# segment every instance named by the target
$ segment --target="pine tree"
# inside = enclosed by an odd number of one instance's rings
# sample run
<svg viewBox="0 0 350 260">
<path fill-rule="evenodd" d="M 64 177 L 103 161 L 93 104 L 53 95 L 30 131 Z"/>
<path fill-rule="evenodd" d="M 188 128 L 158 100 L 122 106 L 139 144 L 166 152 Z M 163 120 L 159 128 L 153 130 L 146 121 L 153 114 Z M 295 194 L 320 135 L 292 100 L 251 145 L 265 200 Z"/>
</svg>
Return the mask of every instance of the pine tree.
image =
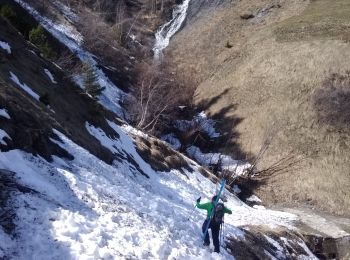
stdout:
<svg viewBox="0 0 350 260">
<path fill-rule="evenodd" d="M 55 59 L 57 55 L 52 48 L 49 43 L 49 41 L 46 33 L 43 27 L 39 25 L 31 30 L 29 33 L 29 38 L 30 42 L 37 46 L 41 52 L 44 57 L 48 59 Z"/>
<path fill-rule="evenodd" d="M 16 14 L 14 10 L 10 5 L 6 4 L 2 6 L 0 10 L 0 16 L 1 16 L 9 20 L 10 21 L 14 21 L 12 20 L 16 19 Z"/>
<path fill-rule="evenodd" d="M 84 80 L 83 85 L 84 83 L 85 92 L 95 98 L 102 94 L 102 93 L 105 88 L 100 86 L 97 81 L 98 79 L 96 72 L 93 67 L 88 64 L 85 64 L 84 67 Z"/>
</svg>

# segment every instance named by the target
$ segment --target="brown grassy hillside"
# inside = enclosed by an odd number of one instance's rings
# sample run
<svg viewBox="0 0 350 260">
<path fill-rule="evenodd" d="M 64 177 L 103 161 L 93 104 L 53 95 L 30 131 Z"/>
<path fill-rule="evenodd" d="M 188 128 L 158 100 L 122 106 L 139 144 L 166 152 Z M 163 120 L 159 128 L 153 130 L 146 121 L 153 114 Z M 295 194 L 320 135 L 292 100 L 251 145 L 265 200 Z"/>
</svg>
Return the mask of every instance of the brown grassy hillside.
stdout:
<svg viewBox="0 0 350 260">
<path fill-rule="evenodd" d="M 270 178 L 257 192 L 266 202 L 293 205 L 300 203 L 338 214 L 350 215 L 350 138 L 349 117 L 345 116 L 349 107 L 349 80 L 346 71 L 350 69 L 350 46 L 349 42 L 350 22 L 350 2 L 346 0 L 316 0 L 312 1 L 294 0 L 262 0 L 244 0 L 226 4 L 214 10 L 203 10 L 199 16 L 188 23 L 184 30 L 175 36 L 168 53 L 179 67 L 194 68 L 202 79 L 197 94 L 197 103 L 225 92 L 218 101 L 206 109 L 212 116 L 222 109 L 229 108 L 225 115 L 243 118 L 234 130 L 239 133 L 238 144 L 242 150 L 257 154 L 267 135 L 274 133 L 272 143 L 260 166 L 263 167 L 287 154 L 292 153 L 307 158 L 301 168 L 292 173 L 281 174 Z"/>
</svg>

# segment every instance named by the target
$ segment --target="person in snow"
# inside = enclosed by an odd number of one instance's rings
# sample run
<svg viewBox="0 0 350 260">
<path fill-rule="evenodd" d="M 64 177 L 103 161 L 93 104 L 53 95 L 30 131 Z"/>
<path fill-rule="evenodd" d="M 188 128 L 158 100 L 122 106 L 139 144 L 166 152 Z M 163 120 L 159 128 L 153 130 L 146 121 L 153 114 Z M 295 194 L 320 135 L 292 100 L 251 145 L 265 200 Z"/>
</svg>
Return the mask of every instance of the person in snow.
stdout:
<svg viewBox="0 0 350 260">
<path fill-rule="evenodd" d="M 209 229 L 211 229 L 212 234 L 212 238 L 214 246 L 214 252 L 220 253 L 220 246 L 219 237 L 221 224 L 223 223 L 223 218 L 225 213 L 232 214 L 232 211 L 224 206 L 224 204 L 218 202 L 216 208 L 214 209 L 215 202 L 218 196 L 214 196 L 211 202 L 200 204 L 201 197 L 197 199 L 196 207 L 200 209 L 204 209 L 207 210 L 207 217 L 204 222 L 202 226 L 202 230 L 203 234 L 204 234 L 207 224 L 211 216 L 211 213 L 213 209 L 214 213 L 211 220 L 209 225 L 208 230 L 205 236 L 204 243 L 205 247 L 210 245 L 209 233 Z"/>
</svg>

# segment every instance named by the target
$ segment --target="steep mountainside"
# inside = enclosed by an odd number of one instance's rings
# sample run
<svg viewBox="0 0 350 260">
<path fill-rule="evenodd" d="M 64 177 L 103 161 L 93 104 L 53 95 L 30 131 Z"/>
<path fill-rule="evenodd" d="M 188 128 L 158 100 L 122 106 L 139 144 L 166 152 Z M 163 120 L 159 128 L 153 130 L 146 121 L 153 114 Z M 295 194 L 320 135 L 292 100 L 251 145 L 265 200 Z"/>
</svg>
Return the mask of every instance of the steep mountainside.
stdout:
<svg viewBox="0 0 350 260">
<path fill-rule="evenodd" d="M 219 189 L 218 177 L 160 140 L 130 126 L 123 118 L 128 113 L 122 105 L 128 89 L 133 83 L 133 66 L 143 60 L 144 56 L 131 56 L 139 50 L 133 46 L 122 46 L 120 42 L 104 45 L 106 38 L 97 30 L 107 25 L 104 21 L 91 31 L 99 37 L 96 46 L 91 46 L 91 35 L 82 27 L 90 25 L 83 17 L 92 13 L 96 14 L 109 6 L 114 14 L 117 1 L 62 1 L 0 0 L 0 259 L 214 259 L 301 259 L 348 259 L 350 243 L 350 224 L 348 220 L 287 209 L 292 213 L 266 209 L 255 196 L 248 197 L 249 205 L 242 202 L 228 185 L 223 187 L 222 201 L 233 213 L 226 214 L 220 235 L 220 254 L 213 252 L 213 246 L 203 246 L 202 225 L 207 213 L 198 209 L 194 204 L 198 197 L 202 197 L 202 202 L 210 201 Z M 173 1 L 139 1 L 125 0 L 130 17 L 134 17 L 140 5 L 152 3 L 158 14 L 148 21 L 142 20 L 148 30 L 164 19 L 171 11 Z M 128 43 L 137 45 L 137 38 L 152 42 L 151 33 L 141 30 L 142 22 L 134 20 L 138 27 L 133 33 L 138 33 Z M 221 5 L 223 1 L 203 2 L 192 11 L 194 15 L 203 9 Z M 92 81 L 105 89 L 98 96 L 87 90 Z M 200 119 L 215 134 L 216 130 L 203 115 Z M 64 63 L 53 56 L 70 53 Z M 107 48 L 113 49 L 113 58 L 106 56 Z M 90 22 L 91 28 L 100 22 L 99 18 Z M 140 49 L 147 48 L 150 52 L 151 47 L 144 43 Z M 149 18 L 140 14 L 143 20 Z"/>
<path fill-rule="evenodd" d="M 304 159 L 296 170 L 273 176 L 257 189 L 258 193 L 266 203 L 294 206 L 301 204 L 313 208 L 346 216 L 350 216 L 350 167 L 349 154 L 350 150 L 349 113 L 350 63 L 349 24 L 350 1 L 344 0 L 318 0 L 314 1 L 294 0 L 281 0 L 243 1 L 224 1 L 219 5 L 202 9 L 196 16 L 189 20 L 185 28 L 177 34 L 169 47 L 168 52 L 175 64 L 179 67 L 195 70 L 202 80 L 197 92 L 197 104 L 207 100 L 213 100 L 207 107 L 207 113 L 223 121 L 222 130 L 234 132 L 231 137 L 232 145 L 224 151 L 234 153 L 237 149 L 257 156 L 265 141 L 272 142 L 259 165 L 260 170 L 290 155 Z"/>
<path fill-rule="evenodd" d="M 287 259 L 300 256 L 315 259 L 300 235 L 288 230 L 299 221 L 296 216 L 288 213 L 250 208 L 226 190 L 226 205 L 236 212 L 233 218 L 226 217 L 225 235 L 237 244 L 222 238 L 222 255 L 212 253 L 210 249 L 202 247 L 201 223 L 205 217 L 198 212 L 194 213 L 193 201 L 199 196 L 210 198 L 215 191 L 217 179 L 198 165 L 170 148 L 164 143 L 126 125 L 111 112 L 107 110 L 64 76 L 66 72 L 40 56 L 37 50 L 30 44 L 6 21 L 1 18 L 0 109 L 0 188 L 0 259 L 74 259 L 79 258 L 128 259 L 234 259 L 230 248 L 235 249 L 244 245 L 245 225 L 278 227 L 286 232 L 287 240 L 280 239 L 273 228 L 264 238 L 258 253 L 251 251 L 252 259 L 257 255 L 282 255 Z M 250 239 L 262 235 L 249 232 Z M 288 251 L 286 242 L 293 248 L 293 253 Z M 50 98 L 42 99 L 45 92 Z"/>
</svg>

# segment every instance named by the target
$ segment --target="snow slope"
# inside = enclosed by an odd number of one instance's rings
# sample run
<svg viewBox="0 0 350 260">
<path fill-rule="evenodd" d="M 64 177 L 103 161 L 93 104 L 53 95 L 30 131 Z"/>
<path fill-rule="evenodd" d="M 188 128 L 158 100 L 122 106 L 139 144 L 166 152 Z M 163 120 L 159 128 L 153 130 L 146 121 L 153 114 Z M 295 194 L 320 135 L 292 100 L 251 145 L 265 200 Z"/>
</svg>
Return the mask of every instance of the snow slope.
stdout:
<svg viewBox="0 0 350 260">
<path fill-rule="evenodd" d="M 16 226 L 15 233 L 11 238 L 0 229 L 0 242 L 11 241 L 5 245 L 0 244 L 0 253 L 15 259 L 175 259 L 234 259 L 223 249 L 220 255 L 203 248 L 201 238 L 201 225 L 205 217 L 205 212 L 194 208 L 194 200 L 200 196 L 210 198 L 216 190 L 216 186 L 199 173 L 195 164 L 191 162 L 192 170 L 164 172 L 155 172 L 137 153 L 132 140 L 124 129 L 112 122 L 108 122 L 120 138 L 110 138 L 102 130 L 91 125 L 87 121 L 86 126 L 90 133 L 99 140 L 101 144 L 122 157 L 129 155 L 134 160 L 115 160 L 112 166 L 101 161 L 57 131 L 55 130 L 61 141 L 52 140 L 70 153 L 76 158 L 71 162 L 54 156 L 54 163 L 49 163 L 43 159 L 18 150 L 0 153 L 0 169 L 6 169 L 15 172 L 19 183 L 34 190 L 33 192 L 13 194 L 8 204 L 15 209 L 16 217 L 15 222 Z M 279 225 L 290 227 L 296 220 L 295 215 L 267 210 L 257 210 L 249 207 L 230 194 L 226 194 L 228 198 L 227 206 L 235 213 L 226 217 L 225 236 L 241 237 L 245 234 L 236 226 L 265 224 L 273 227 Z"/>
</svg>

